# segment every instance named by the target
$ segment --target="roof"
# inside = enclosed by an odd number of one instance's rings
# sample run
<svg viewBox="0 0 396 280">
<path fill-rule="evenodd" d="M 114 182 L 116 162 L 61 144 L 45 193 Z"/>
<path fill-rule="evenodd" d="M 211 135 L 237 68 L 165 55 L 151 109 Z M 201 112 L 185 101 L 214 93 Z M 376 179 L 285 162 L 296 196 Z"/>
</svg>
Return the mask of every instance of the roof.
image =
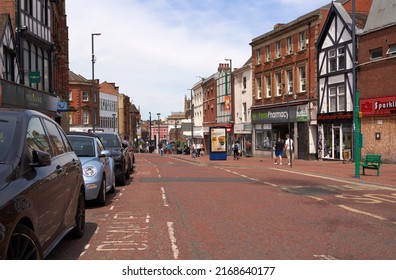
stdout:
<svg viewBox="0 0 396 280">
<path fill-rule="evenodd" d="M 374 0 L 363 32 L 369 32 L 386 27 L 392 25 L 396 25 L 396 6 L 394 0 Z"/>
<path fill-rule="evenodd" d="M 100 84 L 100 92 L 116 95 L 119 95 L 119 87 L 114 85 L 116 84 L 114 83 L 110 83 L 106 81 Z"/>
<path fill-rule="evenodd" d="M 89 80 L 80 75 L 75 73 L 71 71 L 69 71 L 69 82 L 82 83 L 91 83 L 91 80 Z"/>
</svg>

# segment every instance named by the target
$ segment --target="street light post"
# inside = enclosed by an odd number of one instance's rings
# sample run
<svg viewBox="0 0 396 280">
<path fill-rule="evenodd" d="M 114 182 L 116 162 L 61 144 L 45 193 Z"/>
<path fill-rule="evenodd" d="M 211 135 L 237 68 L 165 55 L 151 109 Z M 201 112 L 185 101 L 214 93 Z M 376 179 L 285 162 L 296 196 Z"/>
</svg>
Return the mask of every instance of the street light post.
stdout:
<svg viewBox="0 0 396 280">
<path fill-rule="evenodd" d="M 289 98 L 293 93 L 290 91 L 289 91 L 286 96 L 287 107 L 288 117 L 288 139 L 289 143 L 288 143 L 290 158 L 290 168 L 292 168 L 292 167 L 293 149 L 291 143 L 291 136 L 290 119 L 290 113 Z M 294 100 L 296 97 L 296 95 L 293 95 Z"/>
<path fill-rule="evenodd" d="M 114 113 L 112 114 L 113 120 L 113 132 L 115 132 L 116 122 L 116 118 L 115 120 L 116 114 Z"/>
<path fill-rule="evenodd" d="M 157 113 L 158 119 L 158 153 L 161 154 L 160 147 L 160 113 Z"/>
<path fill-rule="evenodd" d="M 191 149 L 194 143 L 194 112 L 193 95 L 193 89 L 187 89 L 190 90 L 191 108 L 190 107 L 191 111 Z"/>
<path fill-rule="evenodd" d="M 100 33 L 92 33 L 91 36 L 92 55 L 92 74 L 91 93 L 91 100 L 90 105 L 91 103 L 92 117 L 92 129 L 94 133 L 95 131 L 96 115 L 96 111 L 94 107 L 94 97 L 95 93 L 94 90 L 95 84 L 94 71 L 95 58 L 94 49 L 94 36 L 99 36 L 102 34 Z"/>
<path fill-rule="evenodd" d="M 151 112 L 149 112 L 149 153 L 151 152 L 151 148 L 152 144 L 151 139 L 152 136 L 151 135 L 152 132 L 151 131 L 152 127 L 151 122 Z"/>
</svg>

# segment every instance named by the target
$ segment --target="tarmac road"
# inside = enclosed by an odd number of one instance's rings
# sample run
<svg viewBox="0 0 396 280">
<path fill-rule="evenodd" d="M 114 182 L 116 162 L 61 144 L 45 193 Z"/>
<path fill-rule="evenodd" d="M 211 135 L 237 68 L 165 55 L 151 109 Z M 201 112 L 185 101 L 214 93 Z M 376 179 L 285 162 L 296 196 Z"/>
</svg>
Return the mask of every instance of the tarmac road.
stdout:
<svg viewBox="0 0 396 280">
<path fill-rule="evenodd" d="M 271 260 L 338 259 L 380 260 L 396 258 L 396 188 L 387 183 L 387 174 L 393 170 L 393 166 L 387 166 L 383 171 L 382 182 L 375 184 L 369 180 L 357 180 L 341 174 L 351 165 L 346 164 L 338 173 L 336 163 L 329 163 L 327 168 L 317 161 L 301 162 L 296 160 L 292 167 L 272 165 L 272 160 L 245 158 L 238 161 L 209 161 L 207 156 L 194 159 L 185 155 L 161 156 L 154 154 L 136 154 L 135 170 L 130 183 L 124 187 L 118 187 L 116 193 L 108 197 L 105 208 L 88 207 L 86 215 L 87 225 L 86 235 L 80 240 L 64 240 L 54 251 L 48 259 L 128 260 L 167 260 L 178 259 L 211 260 L 267 259 Z M 337 175 L 316 170 L 330 170 Z"/>
</svg>

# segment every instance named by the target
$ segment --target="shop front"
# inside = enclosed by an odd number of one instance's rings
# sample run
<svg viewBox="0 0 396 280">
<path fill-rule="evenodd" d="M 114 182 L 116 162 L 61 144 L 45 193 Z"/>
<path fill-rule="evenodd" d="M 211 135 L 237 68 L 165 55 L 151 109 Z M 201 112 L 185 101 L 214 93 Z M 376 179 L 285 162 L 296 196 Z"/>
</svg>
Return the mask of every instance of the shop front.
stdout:
<svg viewBox="0 0 396 280">
<path fill-rule="evenodd" d="M 294 140 L 295 131 L 297 106 L 290 106 L 286 107 L 256 110 L 252 111 L 253 146 L 253 153 L 255 156 L 268 157 L 273 157 L 273 146 L 279 136 L 284 141 L 289 133 Z M 295 150 L 296 152 L 297 141 L 294 141 L 295 145 Z"/>
<path fill-rule="evenodd" d="M 352 157 L 353 121 L 353 112 L 339 112 L 335 113 L 318 114 L 318 159 L 343 160 L 350 160 Z"/>
<path fill-rule="evenodd" d="M 235 140 L 239 142 L 242 148 L 242 150 L 243 156 L 247 156 L 248 157 L 252 156 L 252 127 L 250 123 L 249 124 L 245 123 L 240 123 L 242 124 L 235 124 L 234 127 L 234 134 Z"/>
</svg>

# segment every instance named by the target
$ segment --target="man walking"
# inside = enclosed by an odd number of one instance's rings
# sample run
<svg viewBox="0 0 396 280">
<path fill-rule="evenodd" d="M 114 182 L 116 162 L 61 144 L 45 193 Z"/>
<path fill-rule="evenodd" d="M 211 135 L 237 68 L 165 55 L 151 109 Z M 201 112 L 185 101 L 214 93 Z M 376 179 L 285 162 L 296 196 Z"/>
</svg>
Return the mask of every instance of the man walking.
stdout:
<svg viewBox="0 0 396 280">
<path fill-rule="evenodd" d="M 290 137 L 289 134 L 286 134 L 286 138 L 285 142 L 284 149 L 285 150 L 288 161 L 288 165 L 291 165 L 293 152 L 293 148 L 294 146 L 293 141 Z"/>
<path fill-rule="evenodd" d="M 284 145 L 280 137 L 278 137 L 278 139 L 274 146 L 275 152 L 275 157 L 274 164 L 282 165 L 282 154 L 284 147 Z"/>
</svg>

